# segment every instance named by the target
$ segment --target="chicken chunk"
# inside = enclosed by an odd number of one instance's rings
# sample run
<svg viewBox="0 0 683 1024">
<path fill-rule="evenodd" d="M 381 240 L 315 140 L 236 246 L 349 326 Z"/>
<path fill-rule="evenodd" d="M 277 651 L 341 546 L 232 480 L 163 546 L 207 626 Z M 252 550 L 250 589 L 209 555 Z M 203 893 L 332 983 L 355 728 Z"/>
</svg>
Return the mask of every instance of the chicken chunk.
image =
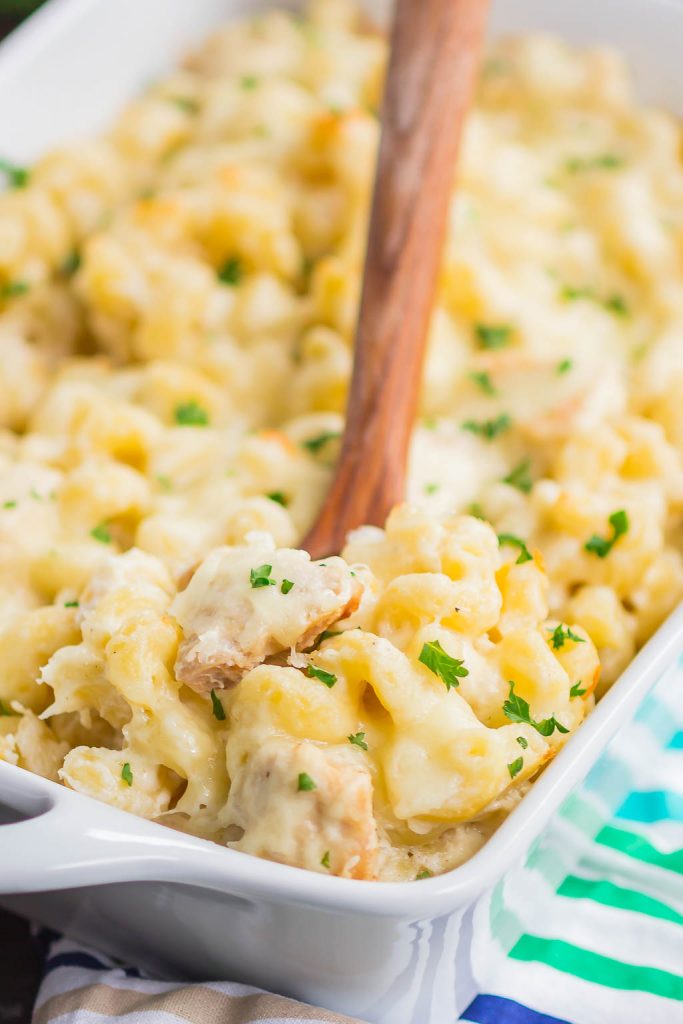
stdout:
<svg viewBox="0 0 683 1024">
<path fill-rule="evenodd" d="M 377 875 L 378 835 L 373 813 L 371 776 L 359 753 L 341 748 L 323 748 L 310 741 L 295 741 L 281 737 L 271 737 L 262 744 L 233 778 L 227 808 L 228 822 L 245 830 L 242 838 L 230 845 L 235 849 L 286 864 L 352 878 L 373 879 Z"/>
<path fill-rule="evenodd" d="M 200 565 L 184 590 L 176 596 L 170 610 L 184 633 L 175 666 L 176 678 L 201 694 L 237 683 L 244 674 L 268 658 L 288 650 L 305 650 L 333 623 L 350 615 L 357 608 L 363 588 L 342 558 L 332 557 L 322 562 L 312 562 L 307 552 L 290 549 L 276 549 L 270 537 L 260 537 L 247 546 L 217 548 Z"/>
</svg>

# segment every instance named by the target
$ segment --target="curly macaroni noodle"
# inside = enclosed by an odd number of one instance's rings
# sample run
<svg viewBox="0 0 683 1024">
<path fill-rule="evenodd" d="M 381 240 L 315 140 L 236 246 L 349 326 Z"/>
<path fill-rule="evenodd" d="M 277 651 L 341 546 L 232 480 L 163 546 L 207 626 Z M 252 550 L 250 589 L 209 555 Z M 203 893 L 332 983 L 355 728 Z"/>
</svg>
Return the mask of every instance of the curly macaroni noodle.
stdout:
<svg viewBox="0 0 683 1024">
<path fill-rule="evenodd" d="M 296 547 L 320 505 L 337 455 L 349 379 L 387 46 L 346 0 L 313 1 L 307 19 L 276 11 L 219 30 L 182 68 L 148 88 L 101 139 L 62 147 L 28 169 L 10 168 L 0 208 L 0 758 L 126 810 L 255 855 L 325 873 L 365 879 L 411 879 L 446 870 L 475 853 L 683 594 L 681 518 L 683 503 L 683 191 L 679 126 L 667 115 L 637 106 L 620 59 L 606 51 L 579 52 L 545 36 L 502 41 L 488 53 L 467 130 L 452 208 L 412 450 L 408 499 L 384 526 L 355 530 L 340 557 L 314 562 Z"/>
</svg>

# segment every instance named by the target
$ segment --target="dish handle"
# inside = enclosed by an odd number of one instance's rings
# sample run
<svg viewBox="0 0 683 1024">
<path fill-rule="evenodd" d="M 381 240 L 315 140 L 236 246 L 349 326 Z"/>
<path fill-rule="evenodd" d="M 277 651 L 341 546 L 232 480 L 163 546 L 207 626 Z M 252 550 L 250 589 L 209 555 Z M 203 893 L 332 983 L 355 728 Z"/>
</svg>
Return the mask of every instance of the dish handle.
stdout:
<svg viewBox="0 0 683 1024">
<path fill-rule="evenodd" d="M 0 895 L 46 891 L 125 881 L 171 880 L 183 876 L 188 863 L 214 868 L 216 852 L 224 857 L 227 851 L 129 814 L 30 774 L 23 769 L 0 762 Z"/>
</svg>

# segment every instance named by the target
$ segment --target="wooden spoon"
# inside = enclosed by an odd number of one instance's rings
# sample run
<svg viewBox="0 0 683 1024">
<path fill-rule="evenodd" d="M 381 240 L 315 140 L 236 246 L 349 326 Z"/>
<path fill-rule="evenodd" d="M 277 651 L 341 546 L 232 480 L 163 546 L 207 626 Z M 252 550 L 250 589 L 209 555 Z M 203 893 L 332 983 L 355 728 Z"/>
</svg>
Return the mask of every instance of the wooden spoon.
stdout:
<svg viewBox="0 0 683 1024">
<path fill-rule="evenodd" d="M 347 531 L 363 524 L 383 525 L 390 509 L 404 498 L 406 464 L 421 382 L 421 371 L 440 260 L 462 126 L 471 101 L 485 27 L 488 0 L 397 0 L 382 118 L 383 128 L 375 187 L 353 369 L 342 449 L 330 490 L 316 522 L 301 545 L 316 559 L 342 550 Z"/>
</svg>

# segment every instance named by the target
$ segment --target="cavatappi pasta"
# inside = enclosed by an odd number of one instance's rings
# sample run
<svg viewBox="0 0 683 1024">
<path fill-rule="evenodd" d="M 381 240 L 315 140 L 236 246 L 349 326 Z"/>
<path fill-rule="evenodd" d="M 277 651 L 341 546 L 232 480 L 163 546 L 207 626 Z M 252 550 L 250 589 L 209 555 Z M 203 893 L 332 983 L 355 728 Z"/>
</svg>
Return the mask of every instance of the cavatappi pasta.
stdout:
<svg viewBox="0 0 683 1024">
<path fill-rule="evenodd" d="M 223 28 L 176 72 L 149 87 L 104 137 L 51 152 L 28 170 L 4 161 L 0 213 L 0 758 L 119 807 L 244 851 L 321 872 L 361 878 L 411 879 L 452 868 L 479 847 L 682 595 L 681 512 L 683 497 L 683 176 L 680 128 L 669 116 L 636 105 L 620 58 L 606 51 L 578 52 L 549 37 L 502 41 L 488 54 L 467 131 L 453 205 L 412 453 L 409 501 L 385 525 L 356 530 L 341 556 L 313 564 L 297 547 L 329 482 L 342 425 L 374 162 L 386 44 L 345 1 L 319 0 L 305 20 L 278 11 Z"/>
</svg>

